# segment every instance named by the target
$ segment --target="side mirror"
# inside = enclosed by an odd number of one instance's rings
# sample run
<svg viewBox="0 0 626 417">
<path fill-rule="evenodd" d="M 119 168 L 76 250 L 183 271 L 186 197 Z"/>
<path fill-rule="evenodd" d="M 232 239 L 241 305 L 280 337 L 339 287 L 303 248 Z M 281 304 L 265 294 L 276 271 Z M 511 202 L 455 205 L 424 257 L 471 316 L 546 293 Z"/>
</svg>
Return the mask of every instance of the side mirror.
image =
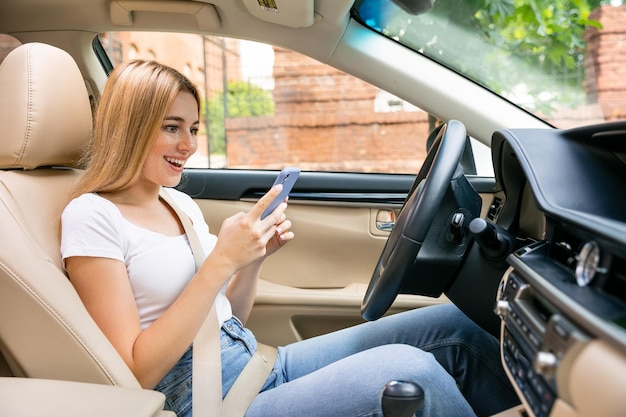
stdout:
<svg viewBox="0 0 626 417">
<path fill-rule="evenodd" d="M 413 15 L 417 15 L 425 13 L 432 9 L 435 0 L 394 0 L 392 1 L 406 12 Z"/>
</svg>

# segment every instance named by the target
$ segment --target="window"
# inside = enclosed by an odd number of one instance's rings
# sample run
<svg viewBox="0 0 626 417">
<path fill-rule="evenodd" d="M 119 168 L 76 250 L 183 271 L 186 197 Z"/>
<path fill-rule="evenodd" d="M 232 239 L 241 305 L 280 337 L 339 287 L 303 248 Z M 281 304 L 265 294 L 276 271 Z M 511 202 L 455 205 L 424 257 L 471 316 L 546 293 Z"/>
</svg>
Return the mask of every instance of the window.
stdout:
<svg viewBox="0 0 626 417">
<path fill-rule="evenodd" d="M 368 27 L 461 74 L 558 128 L 569 128 L 599 123 L 626 120 L 626 84 L 624 74 L 625 50 L 623 46 L 626 33 L 624 24 L 626 9 L 623 0 L 563 1 L 554 2 L 550 0 L 481 2 L 435 1 L 430 12 L 414 16 L 392 2 L 381 2 L 377 0 L 358 0 L 353 9 L 354 17 Z"/>
<path fill-rule="evenodd" d="M 155 59 L 188 75 L 199 88 L 203 101 L 198 153 L 186 165 L 191 168 L 277 169 L 291 164 L 308 171 L 396 173 L 416 174 L 426 155 L 426 139 L 438 122 L 426 112 L 390 94 L 356 78 L 293 51 L 254 42 L 217 37 L 186 34 L 128 32 L 101 34 L 100 40 L 113 65 L 133 57 Z M 479 158 L 487 164 L 487 172 L 492 172 L 490 158 Z"/>
</svg>

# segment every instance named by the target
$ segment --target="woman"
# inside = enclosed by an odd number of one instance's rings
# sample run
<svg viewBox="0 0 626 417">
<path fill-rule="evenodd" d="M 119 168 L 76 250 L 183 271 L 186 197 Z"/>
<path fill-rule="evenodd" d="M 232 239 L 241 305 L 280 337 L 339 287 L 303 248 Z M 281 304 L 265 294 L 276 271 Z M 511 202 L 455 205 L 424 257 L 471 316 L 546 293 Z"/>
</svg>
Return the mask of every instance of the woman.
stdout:
<svg viewBox="0 0 626 417">
<path fill-rule="evenodd" d="M 167 394 L 166 407 L 181 416 L 191 416 L 191 343 L 214 301 L 221 326 L 222 394 L 226 394 L 256 348 L 254 336 L 243 325 L 251 312 L 262 261 L 294 238 L 284 202 L 262 221 L 261 214 L 279 192 L 281 186 L 274 187 L 247 213 L 239 213 L 225 220 L 217 236 L 211 235 L 198 207 L 189 196 L 170 188 L 179 183 L 185 162 L 196 150 L 200 102 L 198 92 L 191 82 L 177 71 L 154 62 L 134 61 L 118 66 L 109 77 L 99 104 L 87 169 L 63 213 L 61 251 L 69 277 L 91 315 L 144 388 L 154 388 Z M 424 416 L 461 416 L 495 412 L 518 402 L 498 362 L 498 343 L 451 305 L 400 314 L 280 348 L 274 368 L 261 391 L 249 408 L 246 416 L 380 416 L 380 393 L 383 386 L 393 379 L 413 380 L 425 388 Z M 196 272 L 193 256 L 179 218 L 158 195 L 164 188 L 190 218 L 208 256 Z"/>
</svg>

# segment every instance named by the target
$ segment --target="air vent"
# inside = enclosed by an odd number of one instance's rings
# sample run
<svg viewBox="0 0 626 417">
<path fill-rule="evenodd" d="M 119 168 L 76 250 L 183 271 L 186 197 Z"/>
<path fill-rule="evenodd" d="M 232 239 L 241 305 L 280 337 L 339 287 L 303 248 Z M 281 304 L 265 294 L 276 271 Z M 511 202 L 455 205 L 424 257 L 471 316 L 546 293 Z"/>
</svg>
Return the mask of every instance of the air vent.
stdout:
<svg viewBox="0 0 626 417">
<path fill-rule="evenodd" d="M 495 220 L 499 214 L 502 206 L 502 199 L 497 197 L 494 197 L 494 198 L 487 214 L 487 218 L 492 221 L 496 221 Z"/>
<path fill-rule="evenodd" d="M 584 242 L 579 238 L 564 228 L 555 226 L 551 239 L 548 257 L 562 266 L 570 273 L 573 279 L 579 252 Z"/>
<path fill-rule="evenodd" d="M 579 245 L 579 242 L 574 242 L 571 237 L 569 240 L 560 240 L 551 242 L 549 257 L 551 259 L 567 269 L 572 276 L 576 267 L 577 255 L 577 249 Z"/>
<path fill-rule="evenodd" d="M 612 259 L 610 270 L 610 274 L 604 283 L 602 290 L 606 293 L 617 298 L 623 303 L 622 306 L 626 306 L 626 260 L 620 257 L 615 256 Z M 618 324 L 619 324 L 626 329 L 626 311 L 622 310 L 621 319 Z"/>
</svg>

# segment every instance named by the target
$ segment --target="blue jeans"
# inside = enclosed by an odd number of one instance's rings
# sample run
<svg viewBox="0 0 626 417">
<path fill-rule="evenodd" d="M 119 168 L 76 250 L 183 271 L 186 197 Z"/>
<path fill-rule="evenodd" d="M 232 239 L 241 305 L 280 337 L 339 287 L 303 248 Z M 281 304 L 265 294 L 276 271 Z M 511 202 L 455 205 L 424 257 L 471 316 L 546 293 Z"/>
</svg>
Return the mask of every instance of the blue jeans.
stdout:
<svg viewBox="0 0 626 417">
<path fill-rule="evenodd" d="M 425 402 L 418 416 L 488 416 L 519 403 L 502 369 L 499 358 L 499 348 L 497 340 L 482 330 L 453 305 L 442 305 L 418 309 L 390 316 L 371 322 L 281 347 L 273 370 L 260 393 L 250 405 L 245 417 L 320 416 L 382 417 L 380 397 L 384 385 L 392 380 L 408 380 L 418 382 L 425 392 Z M 223 393 L 227 392 L 256 347 L 256 342 L 250 332 L 243 328 L 237 319 L 227 321 L 221 330 Z M 181 360 L 156 388 L 168 396 L 167 405 L 181 416 L 191 416 L 191 391 L 189 387 L 191 375 L 191 353 L 187 352 Z"/>
</svg>

